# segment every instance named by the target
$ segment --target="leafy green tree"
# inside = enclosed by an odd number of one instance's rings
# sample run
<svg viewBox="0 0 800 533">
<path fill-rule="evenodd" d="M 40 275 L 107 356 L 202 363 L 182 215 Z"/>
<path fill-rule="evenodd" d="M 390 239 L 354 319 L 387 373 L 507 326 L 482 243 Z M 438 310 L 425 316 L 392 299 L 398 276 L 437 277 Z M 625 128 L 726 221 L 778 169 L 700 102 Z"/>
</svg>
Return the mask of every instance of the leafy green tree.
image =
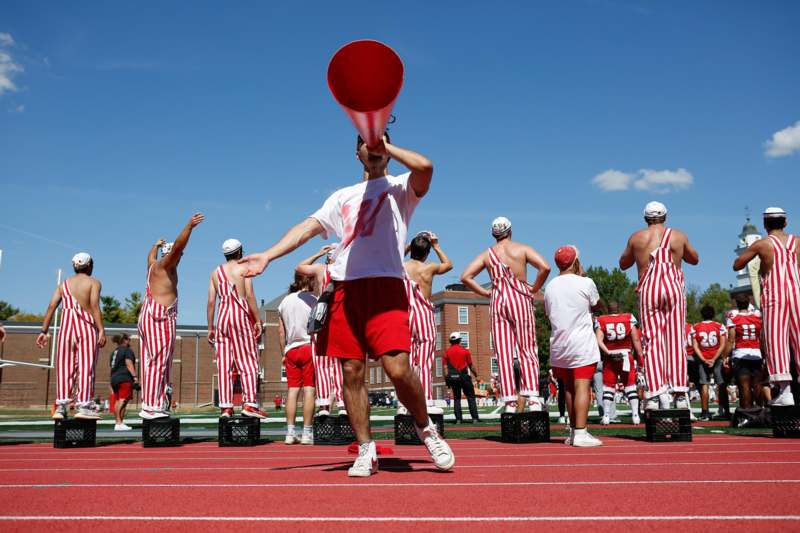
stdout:
<svg viewBox="0 0 800 533">
<path fill-rule="evenodd" d="M 20 312 L 8 318 L 11 320 L 21 322 L 42 322 L 44 318 L 44 315 L 24 312 Z"/>
<path fill-rule="evenodd" d="M 19 313 L 20 311 L 19 309 L 14 307 L 7 302 L 0 300 L 0 320 L 6 320 L 13 316 Z"/>
<path fill-rule="evenodd" d="M 621 312 L 626 312 L 638 315 L 638 307 L 636 289 L 636 283 L 629 279 L 627 275 L 617 267 L 609 271 L 609 270 L 603 267 L 596 267 L 592 266 L 587 269 L 587 276 L 595 282 L 601 297 L 605 302 L 615 301 L 619 303 Z"/>
<path fill-rule="evenodd" d="M 701 321 L 700 310 L 700 296 L 699 289 L 695 286 L 689 286 L 686 290 L 686 296 L 687 312 L 686 316 L 689 323 L 695 324 Z"/>
<path fill-rule="evenodd" d="M 543 303 L 535 305 L 535 310 L 536 332 L 539 364 L 541 369 L 545 369 L 549 368 L 551 325 L 545 312 Z"/>
<path fill-rule="evenodd" d="M 731 308 L 731 297 L 729 291 L 721 286 L 719 283 L 712 283 L 703 293 L 700 299 L 700 307 L 707 305 L 711 305 L 715 310 L 715 320 L 723 323 L 725 315 Z"/>
<path fill-rule="evenodd" d="M 124 319 L 125 323 L 130 323 L 132 324 L 137 323 L 139 315 L 141 311 L 142 303 L 142 297 L 140 292 L 135 291 L 125 298 L 124 315 Z"/>
<path fill-rule="evenodd" d="M 124 312 L 119 301 L 112 296 L 101 296 L 101 305 L 103 322 L 112 324 L 124 322 Z"/>
</svg>

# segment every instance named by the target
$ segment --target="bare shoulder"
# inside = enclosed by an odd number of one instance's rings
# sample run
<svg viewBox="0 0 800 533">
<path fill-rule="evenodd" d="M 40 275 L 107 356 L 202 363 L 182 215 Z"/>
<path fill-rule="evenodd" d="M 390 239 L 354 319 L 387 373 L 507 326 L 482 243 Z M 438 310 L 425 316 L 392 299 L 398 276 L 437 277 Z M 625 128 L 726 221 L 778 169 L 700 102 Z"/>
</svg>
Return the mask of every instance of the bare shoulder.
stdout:
<svg viewBox="0 0 800 533">
<path fill-rule="evenodd" d="M 674 238 L 683 242 L 688 241 L 688 235 L 684 232 L 678 229 L 674 228 L 672 228 L 672 232 L 673 238 Z"/>
<path fill-rule="evenodd" d="M 91 280 L 92 285 L 98 289 L 102 289 L 102 285 L 101 281 L 96 278 L 92 277 Z"/>
</svg>

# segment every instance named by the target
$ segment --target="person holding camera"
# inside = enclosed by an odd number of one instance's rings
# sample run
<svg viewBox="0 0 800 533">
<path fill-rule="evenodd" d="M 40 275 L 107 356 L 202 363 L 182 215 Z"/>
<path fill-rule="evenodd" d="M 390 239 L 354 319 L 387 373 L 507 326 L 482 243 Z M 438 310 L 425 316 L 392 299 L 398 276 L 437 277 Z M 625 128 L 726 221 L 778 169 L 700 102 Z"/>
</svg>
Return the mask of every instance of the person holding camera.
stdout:
<svg viewBox="0 0 800 533">
<path fill-rule="evenodd" d="M 123 422 L 126 408 L 129 401 L 133 396 L 133 391 L 140 389 L 135 363 L 135 355 L 130 346 L 130 337 L 126 332 L 116 336 L 113 339 L 117 346 L 110 356 L 110 363 L 111 375 L 110 380 L 112 389 L 116 398 L 114 410 L 115 418 L 115 431 L 129 431 L 133 429 Z"/>
<path fill-rule="evenodd" d="M 462 391 L 466 397 L 471 417 L 473 422 L 479 421 L 473 384 L 471 375 L 477 379 L 478 375 L 473 364 L 470 351 L 461 346 L 461 335 L 457 332 L 452 332 L 449 337 L 450 346 L 444 355 L 444 361 L 447 366 L 447 372 L 445 382 L 453 391 L 454 414 L 457 423 L 463 423 L 461 400 Z"/>
</svg>

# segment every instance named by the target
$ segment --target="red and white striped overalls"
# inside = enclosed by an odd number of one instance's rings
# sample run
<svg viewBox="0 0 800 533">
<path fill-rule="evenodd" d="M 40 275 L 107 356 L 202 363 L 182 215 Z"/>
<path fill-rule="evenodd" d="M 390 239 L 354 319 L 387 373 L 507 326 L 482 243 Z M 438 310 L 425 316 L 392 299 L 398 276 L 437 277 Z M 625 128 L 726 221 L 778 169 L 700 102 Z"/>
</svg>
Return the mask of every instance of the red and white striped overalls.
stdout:
<svg viewBox="0 0 800 533">
<path fill-rule="evenodd" d="M 647 390 L 646 394 L 648 398 L 658 396 L 671 390 L 675 392 L 686 392 L 688 388 L 686 345 L 686 303 L 683 271 L 675 265 L 670 248 L 672 229 L 667 228 L 658 247 L 651 252 L 648 268 L 638 285 L 641 332 Z"/>
<path fill-rule="evenodd" d="M 258 406 L 257 387 L 259 360 L 258 348 L 252 316 L 246 299 L 239 294 L 235 285 L 230 282 L 222 266 L 216 269 L 217 285 L 217 292 L 219 299 L 216 329 L 215 344 L 219 382 L 219 408 L 233 408 L 233 391 L 234 363 L 238 373 L 242 388 L 242 405 Z"/>
<path fill-rule="evenodd" d="M 488 270 L 493 286 L 490 309 L 492 322 L 492 331 L 494 350 L 497 357 L 500 371 L 502 401 L 509 402 L 517 399 L 513 368 L 514 358 L 518 358 L 520 369 L 520 380 L 519 395 L 533 397 L 538 396 L 539 364 L 538 360 L 535 324 L 535 310 L 528 285 L 515 276 L 509 267 L 501 262 L 494 249 L 490 248 L 488 252 L 490 264 Z"/>
<path fill-rule="evenodd" d="M 57 358 L 57 393 L 56 404 L 67 405 L 74 390 L 76 405 L 82 407 L 90 404 L 94 396 L 95 371 L 98 352 L 98 333 L 92 315 L 81 307 L 70 291 L 67 279 L 61 286 L 62 307 L 63 313 L 58 335 Z"/>
<path fill-rule="evenodd" d="M 774 249 L 774 260 L 772 268 L 762 279 L 762 290 L 761 303 L 763 318 L 763 329 L 767 352 L 767 362 L 771 382 L 791 380 L 790 367 L 790 352 L 794 353 L 795 363 L 800 369 L 800 272 L 798 268 L 796 251 L 797 237 L 789 235 L 785 246 L 775 235 L 768 235 Z"/>
<path fill-rule="evenodd" d="M 409 320 L 411 336 L 411 367 L 417 374 L 426 396 L 427 404 L 433 406 L 433 399 L 431 381 L 431 373 L 433 365 L 436 334 L 436 329 L 433 303 L 428 300 L 423 294 L 417 283 L 407 277 L 404 281 L 409 302 Z"/>
<path fill-rule="evenodd" d="M 171 372 L 172 358 L 175 340 L 178 303 L 177 299 L 168 307 L 157 302 L 152 298 L 149 281 L 152 267 L 148 272 L 146 290 L 138 322 L 141 350 L 142 410 L 168 410 L 170 406 L 167 397 L 167 386 L 171 384 Z"/>
<path fill-rule="evenodd" d="M 343 378 L 340 361 L 333 357 L 327 357 L 327 354 L 317 354 L 316 347 L 315 336 L 312 336 L 312 361 L 314 366 L 316 391 L 316 406 L 326 406 L 330 405 L 332 396 L 340 407 L 343 403 L 342 389 L 343 387 Z M 326 269 L 322 284 L 320 291 L 324 290 L 330 281 L 330 275 L 327 269 Z"/>
</svg>

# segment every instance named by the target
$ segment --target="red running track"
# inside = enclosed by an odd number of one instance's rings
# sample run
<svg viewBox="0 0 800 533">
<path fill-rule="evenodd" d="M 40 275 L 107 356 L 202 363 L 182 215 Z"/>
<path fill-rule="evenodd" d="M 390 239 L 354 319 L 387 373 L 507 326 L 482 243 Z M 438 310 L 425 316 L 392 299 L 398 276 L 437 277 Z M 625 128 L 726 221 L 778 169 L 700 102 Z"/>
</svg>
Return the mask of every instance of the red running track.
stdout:
<svg viewBox="0 0 800 533">
<path fill-rule="evenodd" d="M 721 435 L 701 435 L 691 443 L 647 443 L 631 439 L 606 437 L 602 448 L 579 449 L 563 446 L 561 438 L 546 444 L 506 444 L 484 440 L 451 440 L 458 461 L 453 472 L 437 472 L 423 447 L 394 446 L 394 454 L 381 458 L 381 473 L 366 479 L 350 479 L 345 474 L 353 459 L 343 447 L 300 447 L 274 443 L 252 448 L 220 448 L 214 443 L 199 443 L 176 448 L 142 448 L 140 444 L 122 444 L 91 449 L 63 450 L 44 445 L 2 446 L 0 454 L 0 531 L 84 531 L 89 528 L 139 532 L 148 530 L 191 531 L 206 527 L 217 531 L 262 531 L 266 529 L 330 531 L 404 531 L 417 526 L 428 531 L 475 530 L 527 531 L 542 525 L 552 532 L 590 526 L 594 530 L 652 531 L 678 527 L 683 531 L 704 531 L 710 529 L 792 531 L 800 530 L 800 441 Z"/>
</svg>

